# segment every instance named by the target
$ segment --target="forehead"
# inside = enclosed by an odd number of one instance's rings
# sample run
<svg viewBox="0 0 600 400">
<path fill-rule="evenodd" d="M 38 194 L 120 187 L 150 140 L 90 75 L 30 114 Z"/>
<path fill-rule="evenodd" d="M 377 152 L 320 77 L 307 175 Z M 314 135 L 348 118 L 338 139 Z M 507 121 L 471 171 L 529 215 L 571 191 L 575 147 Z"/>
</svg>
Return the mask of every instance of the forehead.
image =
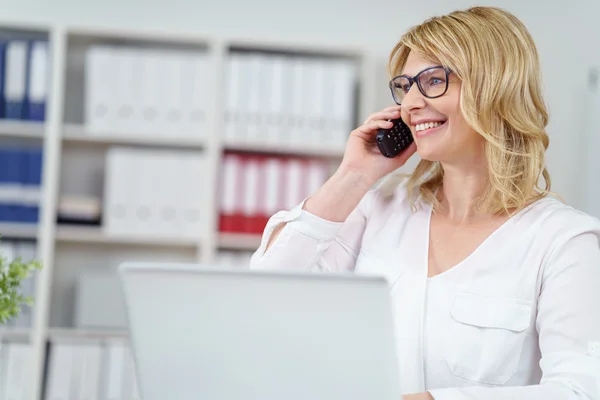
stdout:
<svg viewBox="0 0 600 400">
<path fill-rule="evenodd" d="M 425 69 L 429 67 L 435 66 L 439 64 L 425 58 L 413 51 L 411 51 L 408 56 L 406 62 L 400 72 L 401 75 L 406 75 L 413 76 Z"/>
</svg>

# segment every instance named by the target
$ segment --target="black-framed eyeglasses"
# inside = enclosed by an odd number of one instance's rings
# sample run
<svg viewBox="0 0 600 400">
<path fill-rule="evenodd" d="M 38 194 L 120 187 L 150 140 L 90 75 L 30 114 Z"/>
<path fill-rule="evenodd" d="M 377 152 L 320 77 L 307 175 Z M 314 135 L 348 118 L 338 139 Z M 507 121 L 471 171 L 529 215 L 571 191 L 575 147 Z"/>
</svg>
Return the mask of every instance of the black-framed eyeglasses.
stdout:
<svg viewBox="0 0 600 400">
<path fill-rule="evenodd" d="M 432 66 L 421 71 L 413 77 L 406 75 L 399 75 L 390 80 L 389 85 L 394 100 L 399 106 L 408 93 L 414 83 L 416 83 L 419 90 L 426 98 L 436 98 L 445 94 L 448 88 L 448 78 L 451 71 L 449 68 L 442 66 Z"/>
</svg>

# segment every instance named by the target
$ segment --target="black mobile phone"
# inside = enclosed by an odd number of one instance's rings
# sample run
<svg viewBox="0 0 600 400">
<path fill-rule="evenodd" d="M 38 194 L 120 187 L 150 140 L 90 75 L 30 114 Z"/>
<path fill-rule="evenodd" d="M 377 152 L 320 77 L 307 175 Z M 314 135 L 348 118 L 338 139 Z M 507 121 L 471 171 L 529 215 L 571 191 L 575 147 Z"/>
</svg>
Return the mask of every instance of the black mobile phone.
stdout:
<svg viewBox="0 0 600 400">
<path fill-rule="evenodd" d="M 376 136 L 376 142 L 380 151 L 385 157 L 392 158 L 399 154 L 411 144 L 414 140 L 409 127 L 405 124 L 401 118 L 390 120 L 394 123 L 391 129 L 380 129 Z"/>
</svg>

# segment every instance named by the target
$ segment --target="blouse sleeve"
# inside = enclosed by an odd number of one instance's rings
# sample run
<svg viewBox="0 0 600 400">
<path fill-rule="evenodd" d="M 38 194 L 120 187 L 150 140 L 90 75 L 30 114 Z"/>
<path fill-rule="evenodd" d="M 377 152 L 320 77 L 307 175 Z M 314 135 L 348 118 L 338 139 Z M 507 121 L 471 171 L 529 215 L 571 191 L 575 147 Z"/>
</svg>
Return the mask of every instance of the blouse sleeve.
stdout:
<svg viewBox="0 0 600 400">
<path fill-rule="evenodd" d="M 375 193 L 372 189 L 365 196 L 344 222 L 333 222 L 319 217 L 303 209 L 305 200 L 291 210 L 280 211 L 270 218 L 263 233 L 260 246 L 253 255 L 250 262 L 250 269 L 290 269 L 299 270 L 350 271 L 354 269 L 367 219 Z M 283 223 L 287 223 L 273 244 L 265 251 L 266 246 L 275 228 Z"/>
<path fill-rule="evenodd" d="M 544 400 L 574 399 L 583 400 L 600 400 L 600 220 L 586 217 L 576 228 L 566 226 L 559 242 L 555 242 L 542 271 L 541 284 L 536 325 L 539 335 L 542 377 L 539 384 L 530 386 L 489 388 L 485 387 L 452 388 L 429 391 L 435 400 L 464 400 L 468 399 L 503 400 L 515 399 Z"/>
</svg>

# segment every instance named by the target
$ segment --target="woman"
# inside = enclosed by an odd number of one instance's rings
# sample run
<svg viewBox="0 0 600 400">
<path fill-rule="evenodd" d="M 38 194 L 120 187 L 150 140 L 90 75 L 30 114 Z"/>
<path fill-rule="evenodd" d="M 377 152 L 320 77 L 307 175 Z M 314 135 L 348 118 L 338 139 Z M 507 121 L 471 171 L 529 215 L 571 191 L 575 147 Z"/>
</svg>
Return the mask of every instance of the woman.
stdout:
<svg viewBox="0 0 600 400">
<path fill-rule="evenodd" d="M 406 399 L 600 399 L 600 288 L 600 222 L 550 197 L 550 177 L 544 166 L 544 153 L 549 143 L 545 129 L 548 118 L 543 99 L 537 50 L 528 31 L 514 16 L 498 8 L 477 7 L 428 20 L 406 32 L 390 56 L 391 86 L 397 105 L 372 114 L 364 124 L 351 132 L 340 168 L 319 190 L 292 210 L 279 212 L 268 221 L 261 246 L 252 258 L 251 268 L 286 268 L 384 274 L 388 278 L 396 312 L 399 362 Z M 395 159 L 383 158 L 372 141 L 378 129 L 392 127 L 388 120 L 400 117 L 410 126 L 415 143 Z M 377 188 L 374 183 L 400 167 L 417 151 L 422 160 L 408 180 L 400 180 L 392 174 Z"/>
</svg>

